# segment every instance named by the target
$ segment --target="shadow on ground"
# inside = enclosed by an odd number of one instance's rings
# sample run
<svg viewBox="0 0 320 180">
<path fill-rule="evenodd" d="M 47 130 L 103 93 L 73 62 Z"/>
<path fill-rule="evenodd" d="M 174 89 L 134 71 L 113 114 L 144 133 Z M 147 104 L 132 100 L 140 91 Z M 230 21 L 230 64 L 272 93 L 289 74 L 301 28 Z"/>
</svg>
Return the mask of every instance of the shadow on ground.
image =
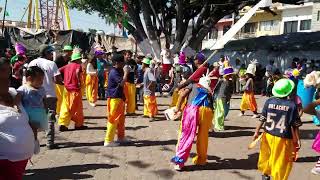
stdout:
<svg viewBox="0 0 320 180">
<path fill-rule="evenodd" d="M 107 116 L 85 116 L 84 119 L 107 119 Z"/>
<path fill-rule="evenodd" d="M 192 171 L 211 170 L 216 170 L 233 169 L 238 170 L 236 169 L 243 170 L 248 170 L 257 169 L 258 155 L 258 153 L 256 153 L 248 155 L 248 158 L 244 159 L 221 159 L 220 157 L 214 156 L 208 156 L 208 160 L 212 161 L 212 160 L 216 162 L 210 162 L 205 165 L 201 166 L 194 165 L 188 166 L 185 167 L 184 171 Z"/>
<path fill-rule="evenodd" d="M 80 165 L 76 165 L 64 166 L 50 168 L 40 169 L 30 169 L 26 171 L 26 174 L 23 179 L 26 180 L 32 180 L 37 179 L 41 180 L 48 179 L 52 180 L 69 179 L 93 179 L 93 176 L 89 174 L 85 174 L 84 172 L 100 169 L 110 169 L 119 167 L 118 165 L 100 164 L 84 164 Z"/>
<path fill-rule="evenodd" d="M 150 127 L 148 126 L 137 126 L 135 127 L 127 127 L 124 129 L 129 130 L 130 130 L 134 131 L 146 128 Z"/>
<path fill-rule="evenodd" d="M 219 138 L 225 138 L 238 137 L 249 136 L 253 136 L 254 134 L 254 132 L 245 130 L 243 131 L 234 131 L 230 132 L 230 131 L 217 132 L 213 132 L 209 134 L 210 137 Z"/>
<path fill-rule="evenodd" d="M 83 147 L 98 146 L 103 146 L 104 141 L 103 143 L 103 141 L 98 141 L 100 142 L 92 142 L 86 143 L 70 142 L 60 143 L 56 143 L 58 146 L 57 150 L 58 149 L 68 148 Z"/>
</svg>

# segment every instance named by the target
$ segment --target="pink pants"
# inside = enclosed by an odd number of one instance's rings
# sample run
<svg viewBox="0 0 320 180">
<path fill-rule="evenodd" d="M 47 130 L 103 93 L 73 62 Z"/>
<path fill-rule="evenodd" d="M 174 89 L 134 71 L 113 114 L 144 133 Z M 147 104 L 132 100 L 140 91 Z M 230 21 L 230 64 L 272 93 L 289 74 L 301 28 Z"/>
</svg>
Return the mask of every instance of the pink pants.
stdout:
<svg viewBox="0 0 320 180">
<path fill-rule="evenodd" d="M 7 160 L 0 160 L 0 180 L 22 180 L 28 160 L 23 160 L 14 162 Z"/>
</svg>

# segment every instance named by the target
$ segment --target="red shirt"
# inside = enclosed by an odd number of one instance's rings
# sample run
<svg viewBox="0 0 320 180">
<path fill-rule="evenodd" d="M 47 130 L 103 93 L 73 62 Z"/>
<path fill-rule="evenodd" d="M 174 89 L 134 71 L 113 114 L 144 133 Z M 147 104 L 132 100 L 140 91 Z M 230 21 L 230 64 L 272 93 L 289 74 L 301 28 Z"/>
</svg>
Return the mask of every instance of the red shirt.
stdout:
<svg viewBox="0 0 320 180">
<path fill-rule="evenodd" d="M 202 75 L 206 75 L 207 71 L 207 67 L 205 66 L 203 66 L 199 68 L 188 78 L 191 80 L 196 83 L 198 83 L 200 79 L 202 76 Z"/>
<path fill-rule="evenodd" d="M 68 64 L 59 69 L 59 70 L 64 76 L 64 84 L 65 88 L 69 91 L 78 91 L 82 88 L 78 85 L 80 85 L 80 74 L 82 71 L 81 65 L 76 63 L 72 63 L 72 62 Z"/>
</svg>

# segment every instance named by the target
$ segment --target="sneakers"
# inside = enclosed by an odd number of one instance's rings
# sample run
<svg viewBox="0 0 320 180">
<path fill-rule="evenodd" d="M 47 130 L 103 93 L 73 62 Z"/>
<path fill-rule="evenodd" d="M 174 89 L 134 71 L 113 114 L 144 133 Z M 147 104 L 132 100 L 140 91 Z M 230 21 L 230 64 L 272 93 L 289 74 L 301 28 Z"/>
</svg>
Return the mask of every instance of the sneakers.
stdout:
<svg viewBox="0 0 320 180">
<path fill-rule="evenodd" d="M 254 118 L 259 118 L 261 116 L 257 114 L 255 114 L 251 117 Z"/>
<path fill-rule="evenodd" d="M 182 171 L 184 166 L 182 165 L 178 165 L 177 163 L 174 167 L 175 170 L 178 171 Z"/>
<path fill-rule="evenodd" d="M 270 176 L 266 175 L 262 175 L 262 180 L 270 180 Z"/>
<path fill-rule="evenodd" d="M 107 143 L 109 142 L 104 142 L 104 146 L 107 147 L 115 147 L 121 145 L 119 143 L 115 142 L 111 142 Z"/>
<path fill-rule="evenodd" d="M 75 127 L 75 130 L 81 130 L 88 129 L 88 126 L 82 125 L 83 126 Z"/>
<path fill-rule="evenodd" d="M 39 140 L 35 140 L 34 144 L 35 144 L 34 150 L 34 154 L 39 154 L 40 152 L 40 145 Z"/>
<path fill-rule="evenodd" d="M 69 130 L 68 127 L 61 125 L 59 128 L 60 133 L 61 132 L 68 131 Z"/>
<path fill-rule="evenodd" d="M 118 139 L 116 142 L 120 144 L 125 143 L 130 143 L 131 141 L 129 139 L 125 138 L 121 139 Z"/>
<path fill-rule="evenodd" d="M 314 167 L 311 171 L 311 173 L 316 175 L 320 175 L 320 168 L 318 168 Z"/>
<path fill-rule="evenodd" d="M 96 107 L 96 104 L 94 103 L 88 103 L 91 105 L 89 106 Z"/>
</svg>

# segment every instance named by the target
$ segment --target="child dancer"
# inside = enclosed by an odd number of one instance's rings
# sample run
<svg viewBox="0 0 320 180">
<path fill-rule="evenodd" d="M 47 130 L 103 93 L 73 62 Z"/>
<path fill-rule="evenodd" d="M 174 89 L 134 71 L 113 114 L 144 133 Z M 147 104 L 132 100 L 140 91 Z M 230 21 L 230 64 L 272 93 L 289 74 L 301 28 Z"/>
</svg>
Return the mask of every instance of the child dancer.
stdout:
<svg viewBox="0 0 320 180">
<path fill-rule="evenodd" d="M 35 146 L 34 153 L 37 154 L 40 152 L 40 145 L 38 140 L 37 135 L 38 130 L 46 130 L 48 126 L 48 122 L 47 115 L 44 105 L 45 91 L 42 85 L 44 77 L 44 71 L 40 68 L 36 66 L 32 66 L 27 69 L 25 73 L 26 77 L 26 83 L 20 87 L 17 90 L 22 99 L 22 104 L 26 111 L 27 111 L 29 118 L 29 122 L 34 134 L 35 140 Z"/>
<path fill-rule="evenodd" d="M 150 120 L 153 120 L 157 114 L 158 112 L 157 103 L 155 94 L 156 84 L 156 79 L 154 75 L 153 69 L 150 68 L 151 60 L 148 58 L 144 58 L 143 63 L 144 76 L 143 80 L 144 94 L 144 116 L 146 116 L 150 118 Z"/>
<path fill-rule="evenodd" d="M 232 79 L 233 73 L 233 67 L 229 67 L 224 69 L 224 78 L 219 81 L 215 89 L 216 100 L 214 110 L 215 108 L 214 119 L 214 127 L 216 130 L 223 131 L 224 129 L 224 121 L 229 111 L 230 105 L 230 101 L 233 91 L 233 83 Z"/>
<path fill-rule="evenodd" d="M 178 171 L 182 169 L 189 156 L 195 136 L 197 135 L 197 156 L 193 158 L 193 163 L 196 165 L 205 165 L 207 161 L 208 137 L 208 132 L 211 125 L 211 120 L 213 116 L 212 104 L 212 100 L 210 86 L 211 81 L 209 77 L 201 77 L 198 84 L 189 84 L 185 89 L 181 95 L 179 95 L 183 97 L 188 97 L 187 105 L 183 111 L 180 130 L 177 147 L 176 154 L 171 161 L 175 164 L 174 168 Z M 178 101 L 176 112 L 177 111 L 181 111 L 182 100 Z"/>
<path fill-rule="evenodd" d="M 255 114 L 251 117 L 253 118 L 257 118 L 259 117 L 257 111 L 257 104 L 254 95 L 254 83 L 253 78 L 255 74 L 256 68 L 256 61 L 253 61 L 248 67 L 246 73 L 246 84 L 244 87 L 244 94 L 243 94 L 240 106 L 240 112 L 241 110 L 240 116 L 243 116 L 246 110 L 250 110 Z"/>
<path fill-rule="evenodd" d="M 88 65 L 87 63 L 86 73 L 87 71 L 86 82 L 86 96 L 88 101 L 91 106 L 95 107 L 96 105 L 98 94 L 98 83 L 97 66 L 97 61 L 95 57 L 91 58 L 90 59 Z"/>
<path fill-rule="evenodd" d="M 113 64 L 114 62 L 114 67 L 110 70 L 108 78 L 108 85 L 106 93 L 107 93 L 107 105 L 108 117 L 107 130 L 104 143 L 104 146 L 108 147 L 112 147 L 117 146 L 122 142 L 126 142 L 125 135 L 125 104 L 124 85 L 126 81 L 124 78 L 124 73 L 123 69 L 124 65 L 124 57 L 118 54 L 114 54 L 112 58 Z M 114 142 L 114 138 L 117 131 L 118 142 Z"/>
<path fill-rule="evenodd" d="M 74 51 L 71 57 L 71 62 L 67 65 L 59 69 L 64 76 L 64 80 L 65 90 L 58 123 L 60 125 L 59 130 L 62 131 L 67 131 L 71 120 L 75 121 L 75 129 L 78 130 L 86 129 L 88 127 L 83 125 L 84 121 L 83 108 L 82 100 L 81 85 L 81 72 L 82 74 L 81 61 L 82 57 L 81 56 L 80 49 L 74 47 Z"/>
<path fill-rule="evenodd" d="M 259 135 L 259 130 L 264 126 L 265 131 L 262 135 L 262 139 L 260 147 L 260 152 L 258 164 L 258 169 L 263 173 L 263 179 L 269 180 L 271 175 L 273 180 L 287 180 L 291 171 L 294 159 L 293 155 L 296 151 L 296 148 L 300 149 L 299 128 L 302 124 L 299 116 L 297 107 L 293 101 L 288 98 L 294 88 L 294 82 L 288 79 L 282 79 L 276 82 L 272 90 L 273 97 L 269 98 L 265 103 L 259 125 L 257 127 L 254 135 L 254 139 L 257 139 Z"/>
</svg>

